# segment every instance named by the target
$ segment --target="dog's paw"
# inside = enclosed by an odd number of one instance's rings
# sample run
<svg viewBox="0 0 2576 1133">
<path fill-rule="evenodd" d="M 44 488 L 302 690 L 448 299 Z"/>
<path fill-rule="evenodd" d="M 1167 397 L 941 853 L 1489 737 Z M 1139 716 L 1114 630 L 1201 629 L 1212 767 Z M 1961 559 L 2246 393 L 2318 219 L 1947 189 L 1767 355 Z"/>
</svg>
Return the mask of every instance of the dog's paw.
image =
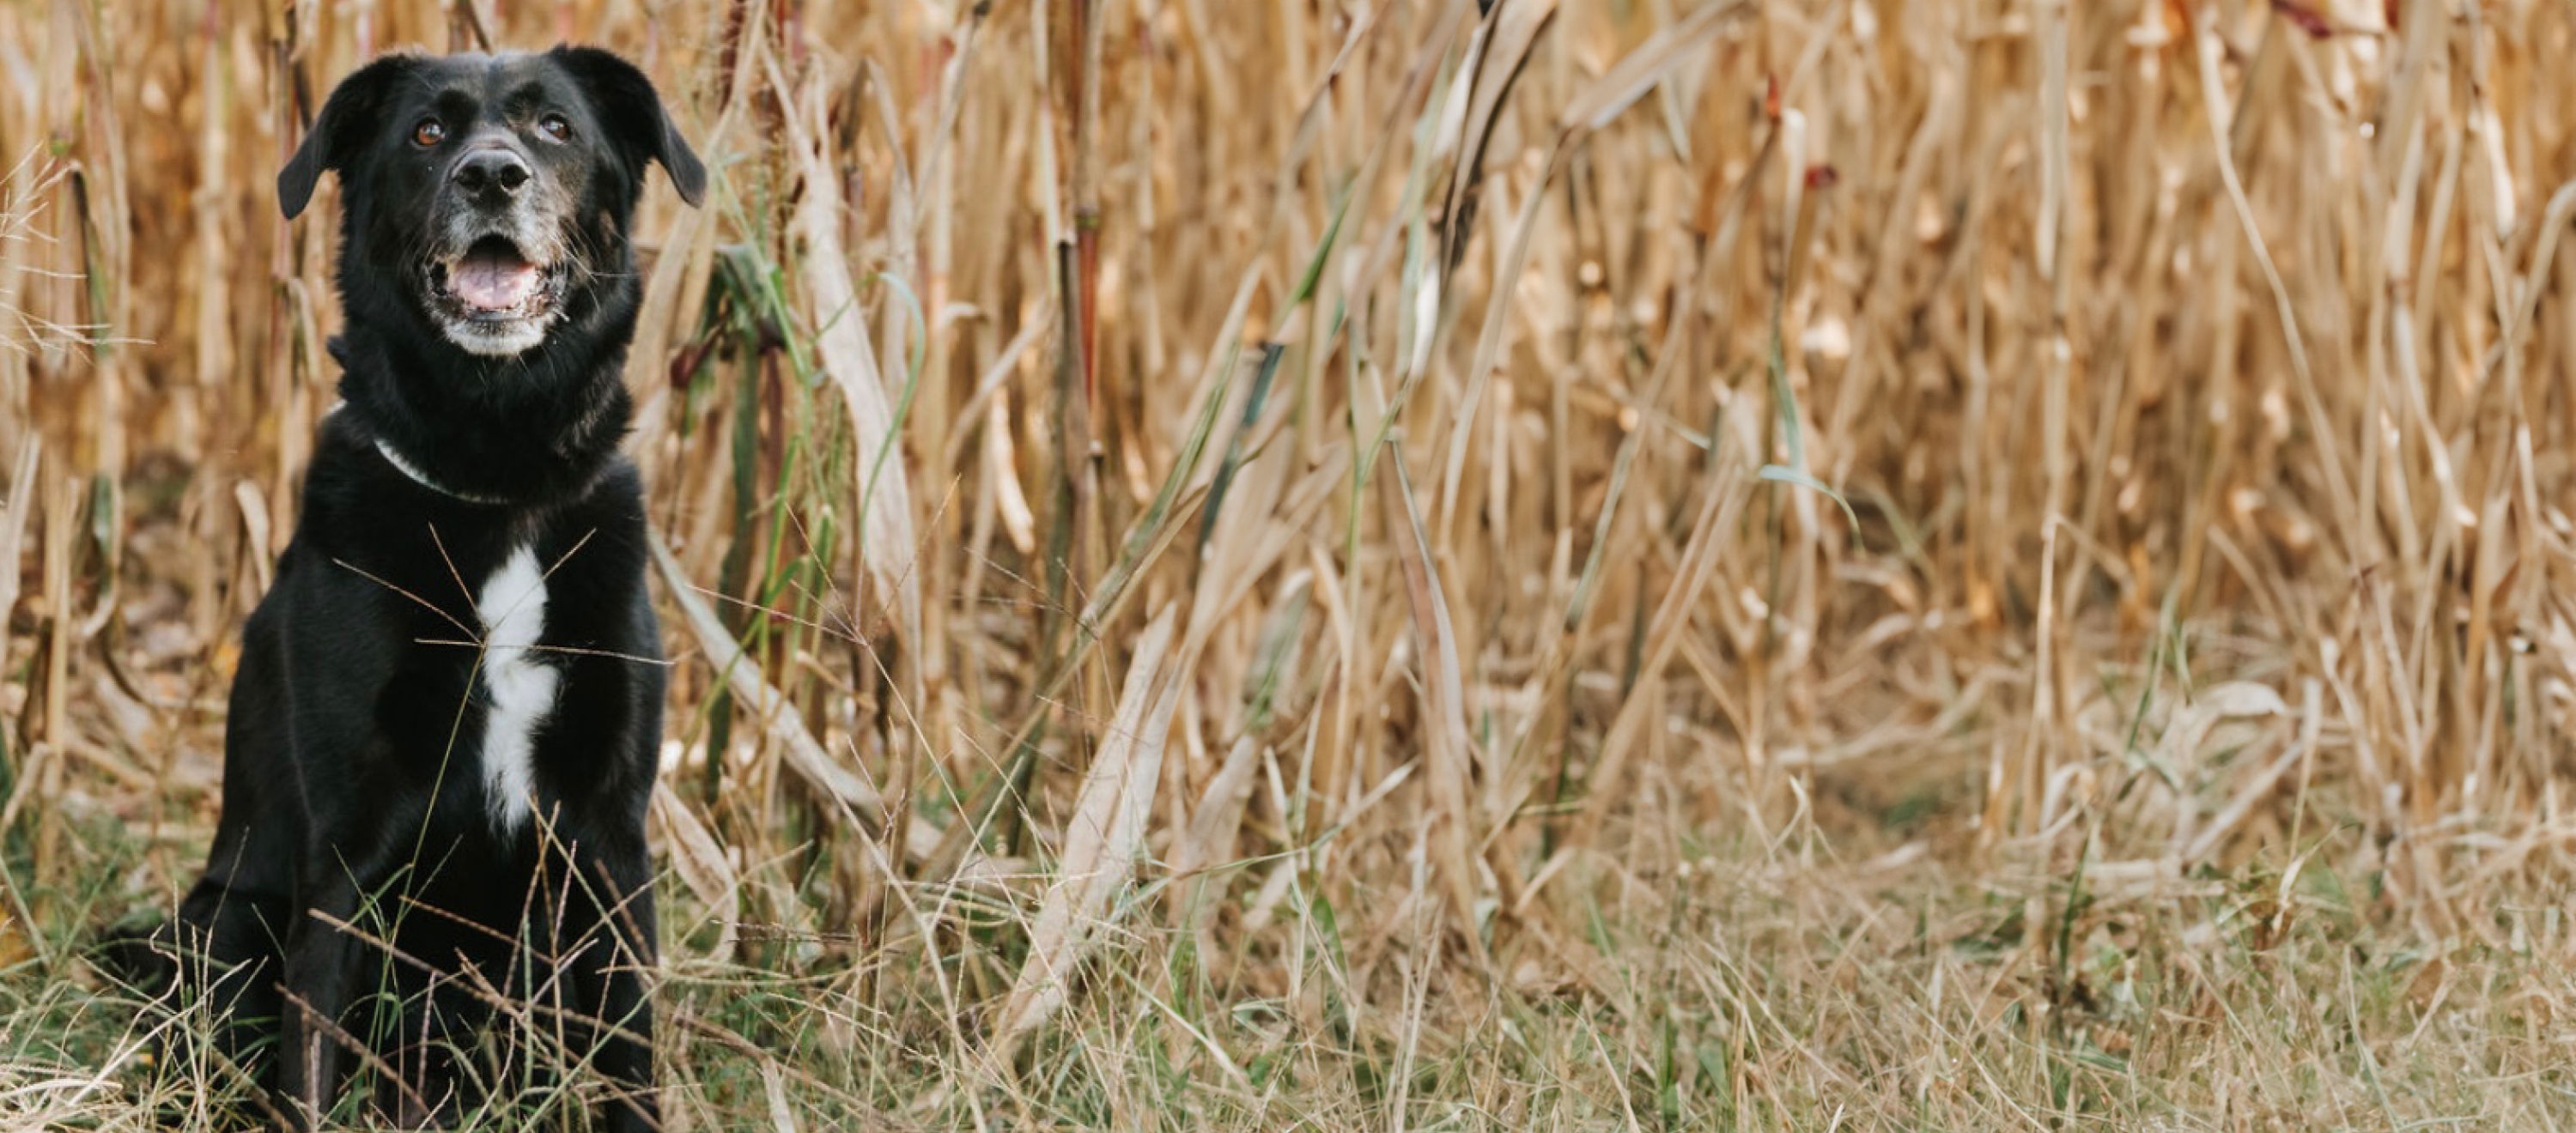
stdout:
<svg viewBox="0 0 2576 1133">
<path fill-rule="evenodd" d="M 101 931 L 87 950 L 86 958 L 99 974 L 149 999 L 162 999 L 178 985 L 180 972 L 175 923 L 159 913 L 132 913 Z"/>
</svg>

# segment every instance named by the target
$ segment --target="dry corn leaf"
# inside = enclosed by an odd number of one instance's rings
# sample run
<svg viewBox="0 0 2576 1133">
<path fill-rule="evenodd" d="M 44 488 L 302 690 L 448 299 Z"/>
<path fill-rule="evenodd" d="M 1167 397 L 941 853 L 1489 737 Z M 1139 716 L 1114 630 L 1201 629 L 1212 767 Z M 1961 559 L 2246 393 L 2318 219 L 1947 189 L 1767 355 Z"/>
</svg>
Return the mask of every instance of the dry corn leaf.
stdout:
<svg viewBox="0 0 2576 1133">
<path fill-rule="evenodd" d="M 808 731 L 791 701 L 764 677 L 758 662 L 748 657 L 711 608 L 658 533 L 649 534 L 651 553 L 674 603 L 681 609 L 686 626 L 699 642 L 708 663 L 731 688 L 738 706 L 781 746 L 789 767 L 801 778 L 839 804 L 853 809 L 872 822 L 883 825 L 883 802 L 878 792 L 848 767 L 841 765 Z"/>
<path fill-rule="evenodd" d="M 1436 826 L 1428 845 L 1461 931 L 1480 967 L 1489 963 L 1475 913 L 1474 894 L 1483 887 L 1467 852 L 1478 824 L 1466 788 L 1475 749 L 1464 720 L 1464 693 L 1455 636 L 1426 535 L 1414 502 L 1400 449 L 1390 445 L 1382 485 L 1389 524 L 1403 521 L 1395 541 L 1420 650 L 1431 822 Z"/>
<path fill-rule="evenodd" d="M 1601 744 L 1601 757 L 1587 783 L 1588 793 L 1571 845 L 1584 845 L 1610 806 L 1619 797 L 1627 763 L 1647 722 L 1647 708 L 1658 699 L 1645 691 L 1660 679 L 1718 563 L 1718 553 L 1734 530 L 1750 478 L 1742 474 L 1742 465 L 1721 452 L 1711 459 L 1708 474 L 1701 477 L 1702 501 L 1672 582 L 1658 604 L 1647 627 L 1643 656 L 1634 684 Z"/>
<path fill-rule="evenodd" d="M 660 843 L 667 848 L 674 870 L 696 898 L 719 923 L 719 939 L 713 953 L 729 956 L 738 937 L 737 902 L 740 880 L 712 832 L 687 803 L 679 798 L 666 780 L 657 782 L 651 798 L 650 818 L 660 827 Z"/>
<path fill-rule="evenodd" d="M 1168 603 L 1138 639 L 1110 726 L 1087 771 L 1076 806 L 1065 827 L 1062 855 L 1031 932 L 1028 956 L 997 1018 L 1002 1062 L 1025 1034 L 1044 1022 L 1067 999 L 1070 980 L 1114 894 L 1129 881 L 1147 829 L 1173 708 L 1186 679 L 1163 680 L 1163 668 L 1179 607 Z"/>
<path fill-rule="evenodd" d="M 1656 36 L 1570 100 L 1558 117 L 1560 133 L 1537 182 L 1529 187 L 1497 276 L 1504 281 L 1521 278 L 1549 194 L 1544 190 L 1579 137 L 1607 123 L 1700 48 L 1746 4 L 1722 3 L 1709 5 Z M 1439 528 L 1451 530 L 1473 423 L 1501 354 L 1507 307 L 1517 292 L 1513 286 L 1492 287 L 1464 392 L 1453 415 L 1442 471 Z M 1505 25 L 1492 25 L 1495 43 L 1526 51 L 1555 6 L 1552 0 L 1545 4 L 1516 4 L 1506 7 Z M 1448 242 L 1443 274 L 1456 264 L 1466 221 L 1472 219 L 1474 181 L 1463 167 L 1453 187 L 1447 221 Z M 1493 57 L 1479 73 L 1478 113 L 1489 116 L 1494 108 L 1484 101 Z M 1532 8 L 1526 27 L 1509 23 L 1509 11 Z M 1495 100 L 1508 85 L 1507 72 L 1490 91 Z M 1478 149 L 1468 160 L 1481 160 L 1482 134 L 1470 133 Z"/>
<path fill-rule="evenodd" d="M 1453 87 L 1435 146 L 1435 157 L 1454 157 L 1442 220 L 1443 275 L 1457 264 L 1476 211 L 1476 200 L 1482 184 L 1484 157 L 1504 101 L 1515 84 L 1537 40 L 1556 15 L 1556 0 L 1515 0 L 1489 15 L 1471 40 L 1463 72 L 1472 78 Z"/>
<path fill-rule="evenodd" d="M 771 1133 L 800 1133 L 800 1127 L 795 1118 L 786 1087 L 784 1076 L 775 1060 L 763 1060 L 760 1065 L 768 1117 Z"/>
<path fill-rule="evenodd" d="M 1556 119 L 1564 131 L 1599 130 L 1704 47 L 1733 18 L 1753 10 L 1744 0 L 1707 4 L 1659 32 L 1566 102 Z"/>
<path fill-rule="evenodd" d="M 0 662 L 8 658 L 9 622 L 21 589 L 23 576 L 16 566 L 21 560 L 28 520 L 35 507 L 35 491 L 42 443 L 40 438 L 30 438 L 17 454 L 14 473 L 8 483 L 8 496 L 0 501 Z"/>
<path fill-rule="evenodd" d="M 821 365 L 845 401 L 857 454 L 853 461 L 864 557 L 882 592 L 893 596 L 904 643 L 922 648 L 920 581 L 914 569 L 915 528 L 896 411 L 866 332 L 867 323 L 840 234 L 845 201 L 819 142 L 828 121 L 820 81 L 806 83 L 797 113 L 786 116 L 790 144 L 804 185 L 792 224 L 804 247 L 797 278 L 803 309 L 816 323 L 815 344 Z"/>
</svg>

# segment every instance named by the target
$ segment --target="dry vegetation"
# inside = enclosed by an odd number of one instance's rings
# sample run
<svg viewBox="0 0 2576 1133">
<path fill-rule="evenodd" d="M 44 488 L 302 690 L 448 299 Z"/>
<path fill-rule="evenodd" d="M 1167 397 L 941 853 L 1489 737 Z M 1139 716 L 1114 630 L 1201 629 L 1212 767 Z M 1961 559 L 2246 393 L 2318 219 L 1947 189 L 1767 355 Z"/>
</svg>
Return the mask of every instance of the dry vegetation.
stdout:
<svg viewBox="0 0 2576 1133">
<path fill-rule="evenodd" d="M 652 192 L 650 317 L 630 363 L 677 671 L 663 795 L 667 1113 L 685 1129 L 2556 1128 L 2576 1123 L 2576 905 L 2566 885 L 2576 764 L 2576 8 L 2561 0 L 1767 0 L 1319 0 L 1022 0 L 208 3 L 6 0 L 0 26 L 0 825 L 0 1124 L 134 1128 L 148 1109 L 197 1127 L 216 1067 L 134 1057 L 155 1025 L 78 958 L 100 924 L 171 900 L 209 835 L 233 636 L 290 524 L 310 424 L 331 403 L 329 223 L 280 223 L 271 178 L 327 84 L 382 47 L 597 40 L 648 63 L 719 177 L 703 214 Z"/>
</svg>

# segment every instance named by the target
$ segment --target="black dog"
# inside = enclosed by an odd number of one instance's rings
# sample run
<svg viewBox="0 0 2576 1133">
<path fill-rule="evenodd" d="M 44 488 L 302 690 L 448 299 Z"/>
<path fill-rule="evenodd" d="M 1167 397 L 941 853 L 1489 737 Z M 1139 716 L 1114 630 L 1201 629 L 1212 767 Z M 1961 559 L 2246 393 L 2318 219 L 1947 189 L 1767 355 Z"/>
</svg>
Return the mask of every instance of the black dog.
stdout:
<svg viewBox="0 0 2576 1133">
<path fill-rule="evenodd" d="M 643 73 L 605 50 L 559 47 L 543 54 L 386 56 L 353 73 L 332 93 L 277 183 L 286 218 L 302 212 L 324 170 L 339 172 L 345 199 L 337 277 L 347 325 L 333 345 L 345 403 L 323 422 L 296 533 L 247 628 L 227 726 L 221 819 L 206 872 L 153 943 L 163 980 L 188 974 L 222 1022 L 222 1045 L 270 1086 L 282 1117 L 299 1128 L 321 1123 L 362 1066 L 378 1111 L 406 1124 L 455 1122 L 473 1107 L 587 1063 L 614 1085 L 596 1112 L 610 1129 L 657 1128 L 647 983 L 656 940 L 643 824 L 658 757 L 664 679 L 646 587 L 645 515 L 637 470 L 617 452 L 631 409 L 619 376 L 640 303 L 627 232 L 650 162 L 661 163 L 688 204 L 701 202 L 706 175 Z M 530 1051 L 530 1034 L 563 1037 L 559 1059 Z"/>
</svg>

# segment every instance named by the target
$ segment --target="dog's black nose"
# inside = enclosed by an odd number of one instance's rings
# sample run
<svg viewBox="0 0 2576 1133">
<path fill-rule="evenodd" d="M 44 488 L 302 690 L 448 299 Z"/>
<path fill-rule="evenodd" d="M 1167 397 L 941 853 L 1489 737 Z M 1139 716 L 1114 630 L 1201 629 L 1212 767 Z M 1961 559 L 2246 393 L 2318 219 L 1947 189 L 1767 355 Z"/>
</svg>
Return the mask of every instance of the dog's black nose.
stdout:
<svg viewBox="0 0 2576 1133">
<path fill-rule="evenodd" d="M 486 149 L 467 154 L 458 164 L 453 175 L 459 186 L 478 197 L 490 200 L 508 197 L 516 192 L 531 177 L 531 171 L 522 159 L 509 151 L 500 149 Z"/>
</svg>

